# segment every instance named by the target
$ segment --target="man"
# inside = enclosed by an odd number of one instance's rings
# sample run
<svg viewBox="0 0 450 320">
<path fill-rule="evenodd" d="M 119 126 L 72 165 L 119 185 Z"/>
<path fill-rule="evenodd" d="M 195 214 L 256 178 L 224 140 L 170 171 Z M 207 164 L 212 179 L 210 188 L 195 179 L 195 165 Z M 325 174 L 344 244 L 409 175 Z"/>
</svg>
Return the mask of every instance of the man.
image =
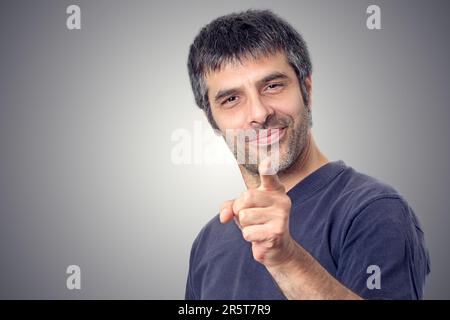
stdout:
<svg viewBox="0 0 450 320">
<path fill-rule="evenodd" d="M 219 215 L 213 218 L 201 231 L 192 246 L 185 299 L 422 299 L 425 278 L 429 271 L 429 260 L 422 230 L 412 210 L 401 196 L 391 187 L 356 171 L 341 161 L 330 162 L 317 146 L 311 132 L 311 118 L 312 68 L 307 48 L 301 36 L 287 23 L 269 11 L 250 11 L 219 17 L 203 28 L 191 44 L 188 62 L 189 74 L 197 105 L 203 109 L 211 125 L 226 137 L 226 132 L 256 130 L 256 137 L 245 139 L 244 151 L 250 154 L 258 151 L 261 145 L 275 146 L 279 159 L 276 166 L 259 156 L 256 163 L 237 162 L 248 190 L 237 199 L 223 202 Z M 241 151 L 232 149 L 237 157 Z"/>
</svg>

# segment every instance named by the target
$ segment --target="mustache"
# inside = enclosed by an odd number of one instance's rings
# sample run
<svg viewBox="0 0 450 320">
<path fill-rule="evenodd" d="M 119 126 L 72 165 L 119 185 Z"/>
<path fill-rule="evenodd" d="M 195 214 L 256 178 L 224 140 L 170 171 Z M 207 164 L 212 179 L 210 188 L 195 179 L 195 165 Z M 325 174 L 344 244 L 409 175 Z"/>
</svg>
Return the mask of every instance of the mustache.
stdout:
<svg viewBox="0 0 450 320">
<path fill-rule="evenodd" d="M 261 129 L 280 128 L 288 126 L 292 121 L 293 120 L 289 117 L 270 116 L 272 117 L 268 117 L 264 124 L 263 124 Z"/>
<path fill-rule="evenodd" d="M 272 117 L 268 119 L 260 126 L 254 128 L 242 129 L 226 129 L 226 135 L 230 137 L 235 137 L 239 138 L 250 139 L 254 138 L 259 135 L 263 135 L 267 134 L 268 130 L 278 130 L 289 126 L 292 121 L 288 118 Z"/>
</svg>

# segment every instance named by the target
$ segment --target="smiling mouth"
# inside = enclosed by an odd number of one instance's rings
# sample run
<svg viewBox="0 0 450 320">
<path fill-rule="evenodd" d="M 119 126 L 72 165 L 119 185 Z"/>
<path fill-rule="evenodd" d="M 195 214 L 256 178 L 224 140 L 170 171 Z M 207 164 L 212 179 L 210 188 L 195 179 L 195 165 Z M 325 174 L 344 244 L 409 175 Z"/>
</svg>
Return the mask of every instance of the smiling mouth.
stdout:
<svg viewBox="0 0 450 320">
<path fill-rule="evenodd" d="M 281 128 L 260 129 L 256 135 L 251 139 L 249 141 L 251 144 L 255 144 L 259 146 L 270 145 L 275 143 L 282 139 L 285 134 L 287 127 L 283 127 Z"/>
</svg>

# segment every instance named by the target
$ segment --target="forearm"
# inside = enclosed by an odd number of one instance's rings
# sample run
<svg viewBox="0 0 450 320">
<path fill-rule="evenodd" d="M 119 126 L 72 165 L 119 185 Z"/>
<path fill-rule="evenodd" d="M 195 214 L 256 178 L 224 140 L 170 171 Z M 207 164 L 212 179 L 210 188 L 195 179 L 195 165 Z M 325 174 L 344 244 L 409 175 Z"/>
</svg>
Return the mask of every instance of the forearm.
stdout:
<svg viewBox="0 0 450 320">
<path fill-rule="evenodd" d="M 294 241 L 292 242 L 292 253 L 286 262 L 274 266 L 266 267 L 272 276 L 285 296 L 289 299 L 302 300 L 330 300 L 335 299 L 339 300 L 356 299 L 362 299 L 343 285 L 325 270 L 318 261 L 313 258 L 310 254 Z"/>
</svg>

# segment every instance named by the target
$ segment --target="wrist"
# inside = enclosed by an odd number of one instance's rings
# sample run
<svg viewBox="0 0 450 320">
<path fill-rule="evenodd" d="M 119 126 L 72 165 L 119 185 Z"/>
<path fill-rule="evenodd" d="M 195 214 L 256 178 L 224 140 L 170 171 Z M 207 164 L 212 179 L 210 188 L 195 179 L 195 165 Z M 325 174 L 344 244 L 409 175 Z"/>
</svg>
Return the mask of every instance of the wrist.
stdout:
<svg viewBox="0 0 450 320">
<path fill-rule="evenodd" d="M 274 272 L 279 273 L 290 274 L 295 271 L 296 272 L 303 272 L 307 269 L 308 259 L 307 260 L 308 255 L 306 251 L 293 239 L 291 238 L 287 245 L 285 250 L 286 252 L 284 259 L 277 263 L 266 267 L 271 273 Z"/>
</svg>

